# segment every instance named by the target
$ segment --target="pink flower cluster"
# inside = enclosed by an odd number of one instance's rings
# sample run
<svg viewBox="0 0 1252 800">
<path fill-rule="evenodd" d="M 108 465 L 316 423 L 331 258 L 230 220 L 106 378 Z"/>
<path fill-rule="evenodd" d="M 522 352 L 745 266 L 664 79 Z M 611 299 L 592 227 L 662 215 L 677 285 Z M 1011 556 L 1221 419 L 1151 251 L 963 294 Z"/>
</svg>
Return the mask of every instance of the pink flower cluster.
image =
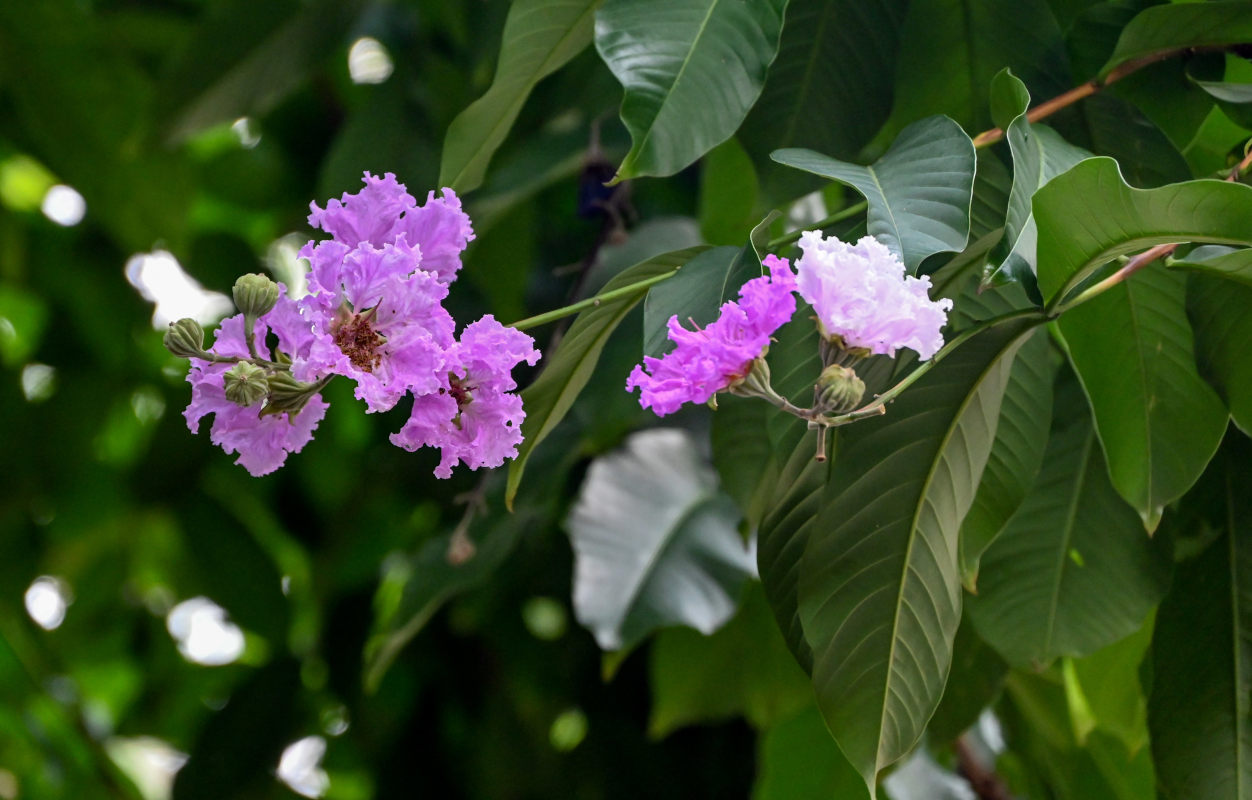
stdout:
<svg viewBox="0 0 1252 800">
<path fill-rule="evenodd" d="M 904 265 L 886 247 L 868 235 L 852 246 L 816 231 L 806 231 L 798 242 L 803 253 L 793 274 L 787 261 L 770 255 L 763 261 L 770 275 L 752 279 L 742 286 L 739 301 L 723 304 L 719 318 L 703 329 L 688 330 L 674 316 L 668 321 L 669 337 L 677 346 L 662 358 L 646 357 L 627 379 L 626 390 L 641 389 L 640 405 L 651 408 L 659 417 L 672 413 L 685 403 L 706 403 L 715 393 L 730 389 L 744 381 L 755 360 L 763 356 L 773 333 L 790 319 L 795 310 L 795 291 L 814 307 L 823 337 L 839 337 L 844 348 L 864 348 L 874 353 L 894 356 L 898 347 L 914 348 L 925 361 L 943 345 L 942 332 L 951 300 L 929 300 L 930 278 L 905 276 Z"/>
<path fill-rule="evenodd" d="M 445 479 L 459 460 L 473 469 L 499 466 L 516 455 L 524 413 L 510 372 L 521 360 L 533 365 L 541 357 L 529 335 L 504 326 L 489 315 L 467 326 L 458 341 L 454 321 L 442 304 L 461 266 L 461 253 L 475 234 L 454 192 L 446 188 L 439 198 L 432 191 L 422 207 L 389 172 L 381 179 L 365 173 L 363 190 L 312 208 L 309 223 L 333 235 L 331 239 L 308 243 L 299 254 L 310 262 L 308 295 L 294 300 L 283 291 L 274 309 L 259 320 L 257 342 L 264 341 L 263 330 L 273 332 L 296 380 L 309 383 L 341 375 L 355 382 L 355 394 L 371 412 L 390 410 L 406 395 L 414 398 L 410 420 L 390 440 L 411 452 L 423 446 L 440 447 L 443 455 L 435 474 Z M 239 462 L 257 476 L 280 467 L 287 452 L 297 452 L 308 442 L 327 405 L 317 396 L 291 420 L 287 414 L 258 416 L 259 408 L 241 408 L 224 399 L 221 377 L 229 366 L 192 358 L 193 402 L 186 415 L 193 428 L 203 414 L 216 412 L 212 441 L 240 455 Z M 212 352 L 222 355 L 247 356 L 240 316 L 224 322 Z M 219 425 L 248 430 L 229 439 L 217 434 Z"/>
</svg>

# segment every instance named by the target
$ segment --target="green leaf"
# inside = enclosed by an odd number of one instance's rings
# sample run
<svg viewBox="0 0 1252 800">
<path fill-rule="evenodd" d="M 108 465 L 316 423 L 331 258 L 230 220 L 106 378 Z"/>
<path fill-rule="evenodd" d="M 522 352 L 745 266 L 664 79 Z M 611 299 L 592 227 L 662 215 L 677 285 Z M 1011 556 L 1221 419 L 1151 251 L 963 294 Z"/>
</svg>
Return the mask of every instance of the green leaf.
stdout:
<svg viewBox="0 0 1252 800">
<path fill-rule="evenodd" d="M 1252 103 L 1252 65 L 1246 59 L 1232 53 L 1225 54 L 1210 54 L 1206 57 L 1195 58 L 1189 61 L 1186 74 L 1189 80 L 1215 99 L 1227 104 L 1239 105 Z"/>
<path fill-rule="evenodd" d="M 1216 246 L 1205 246 L 1194 250 L 1182 259 L 1168 261 L 1168 266 L 1175 268 L 1233 280 L 1252 286 L 1252 249 L 1233 250 Z"/>
<path fill-rule="evenodd" d="M 852 159 L 870 140 L 890 115 L 900 28 L 908 0 L 790 0 L 778 55 L 770 69 L 762 94 L 737 135 L 762 171 L 763 194 L 770 205 L 800 196 L 816 186 L 816 180 L 770 163 L 767 154 L 781 147 L 804 147 L 842 159 Z"/>
<path fill-rule="evenodd" d="M 596 14 L 595 41 L 598 52 L 626 90 L 620 114 L 632 137 L 632 147 L 617 170 L 616 181 L 645 175 L 664 176 L 678 172 L 734 133 L 761 92 L 767 70 L 777 52 L 787 0 L 606 0 Z"/>
<path fill-rule="evenodd" d="M 1095 298 L 1067 311 L 1056 325 L 1090 402 L 1112 481 L 1118 492 L 1139 512 L 1149 531 L 1154 529 L 1165 504 L 1181 496 L 1199 477 L 1220 442 L 1228 416 L 1216 392 L 1200 378 L 1195 362 L 1192 332 L 1185 313 L 1185 277 L 1154 263 Z"/>
<path fill-rule="evenodd" d="M 1139 678 L 1140 668 L 1152 641 L 1153 619 L 1149 617 L 1148 622 L 1132 634 L 1083 658 L 1065 660 L 1066 689 L 1071 698 L 1071 716 L 1077 716 L 1076 709 L 1081 710 L 1091 728 L 1105 731 L 1121 740 L 1131 754 L 1136 753 L 1149 742 L 1146 724 L 1146 703 Z M 1080 744 L 1086 738 L 1079 736 Z"/>
<path fill-rule="evenodd" d="M 758 195 L 758 180 L 751 160 L 737 139 L 731 138 L 706 153 L 701 165 L 698 216 L 703 240 L 712 244 L 734 244 L 743 241 L 745 232 L 749 230 Z"/>
<path fill-rule="evenodd" d="M 734 500 L 744 515 L 748 531 L 757 530 L 766 511 L 777 477 L 778 464 L 773 452 L 768 432 L 768 422 L 773 408 L 755 398 L 745 398 L 723 393 L 718 399 L 718 408 L 712 416 L 710 435 L 712 450 L 712 460 L 725 490 Z"/>
<path fill-rule="evenodd" d="M 662 738 L 680 727 L 741 716 L 759 729 L 768 728 L 812 705 L 812 687 L 785 645 L 759 584 L 752 584 L 735 618 L 709 637 L 689 628 L 672 628 L 659 632 L 650 646 L 649 682 L 653 697 L 648 735 Z"/>
<path fill-rule="evenodd" d="M 1189 279 L 1187 302 L 1188 312 L 1195 329 L 1196 350 L 1203 372 L 1214 384 L 1224 400 L 1236 425 L 1252 437 L 1252 361 L 1249 357 L 1252 347 L 1252 288 L 1195 275 Z"/>
<path fill-rule="evenodd" d="M 1180 565 L 1172 588 L 1158 612 L 1152 647 L 1153 683 L 1147 707 L 1152 749 L 1161 785 L 1171 799 L 1194 800 L 1219 798 L 1252 799 L 1252 606 L 1252 495 L 1248 491 L 1252 458 L 1247 439 L 1234 435 L 1213 479 L 1221 485 L 1222 506 L 1211 510 L 1225 535 L 1199 557 Z"/>
<path fill-rule="evenodd" d="M 1036 227 L 1031 211 L 1031 198 L 1045 183 L 1091 155 L 1087 151 L 1069 144 L 1055 132 L 1043 125 L 1032 125 L 1026 116 L 1031 97 L 1024 84 L 1006 69 L 1000 72 L 992 82 L 991 97 L 993 119 L 1004 131 L 1013 158 L 1013 181 L 1004 226 L 1006 230 L 992 258 L 998 265 L 985 282 L 994 284 L 1008 278 L 1021 281 L 1033 278 L 1036 260 Z"/>
<path fill-rule="evenodd" d="M 1224 181 L 1198 180 L 1147 190 L 1134 189 L 1126 184 L 1113 158 L 1089 158 L 1051 181 L 1034 195 L 1033 211 L 1038 230 L 1037 256 L 1039 285 L 1045 299 L 1054 301 L 1109 260 L 1159 244 L 1183 241 L 1252 245 L 1252 187 Z"/>
<path fill-rule="evenodd" d="M 752 800 L 859 800 L 870 797 L 863 781 L 832 739 L 817 708 L 811 707 L 772 728 L 759 738 L 757 778 L 752 792 Z"/>
<path fill-rule="evenodd" d="M 521 394 L 527 415 L 522 427 L 524 439 L 518 450 L 518 455 L 510 465 L 506 490 L 506 504 L 511 509 L 528 460 L 534 449 L 566 415 L 591 376 L 606 342 L 633 307 L 646 296 L 647 286 L 637 291 L 606 301 L 579 314 L 571 325 L 554 354 L 546 354 L 546 366 L 538 378 Z M 602 293 L 618 290 L 639 282 L 674 273 L 706 248 L 701 246 L 667 253 L 647 260 L 623 271 L 603 287 Z"/>
<path fill-rule="evenodd" d="M 976 634 L 966 614 L 963 618 L 954 639 L 952 665 L 942 699 L 927 726 L 927 739 L 936 745 L 948 744 L 977 722 L 983 710 L 990 706 L 1002 689 L 1009 667 L 997 653 Z"/>
<path fill-rule="evenodd" d="M 1116 67 L 1130 61 L 1182 49 L 1240 44 L 1252 41 L 1252 2 L 1208 2 L 1204 3 L 1173 3 L 1150 7 L 1139 13 L 1123 30 L 1112 55 L 1101 70 L 1100 77 L 1107 77 Z"/>
<path fill-rule="evenodd" d="M 968 239 L 976 157 L 971 139 L 955 122 L 945 117 L 930 117 L 906 128 L 882 157 L 872 165 L 864 166 L 839 160 L 809 150 L 788 148 L 774 152 L 771 157 L 777 162 L 853 186 L 868 199 L 868 231 L 901 257 L 907 268 L 914 272 L 925 258 L 936 253 L 962 251 Z"/>
<path fill-rule="evenodd" d="M 492 157 L 504 141 L 532 90 L 538 82 L 567 63 L 591 43 L 596 8 L 601 0 L 518 0 L 510 6 L 504 30 L 495 77 L 488 91 L 459 114 L 450 125 L 444 139 L 439 185 L 452 187 L 459 193 L 469 192 L 481 185 Z"/>
<path fill-rule="evenodd" d="M 519 526 L 515 519 L 506 519 L 494 526 L 476 542 L 473 558 L 453 564 L 450 556 L 453 534 L 439 536 L 425 542 L 412 557 L 400 563 L 384 564 L 384 573 L 377 595 L 376 606 L 389 605 L 387 598 L 399 592 L 399 597 L 393 608 L 380 608 L 373 630 L 365 647 L 363 680 L 367 692 L 375 691 L 400 651 L 422 630 L 438 610 L 452 598 L 483 583 L 501 566 L 514 550 L 519 540 Z"/>
<path fill-rule="evenodd" d="M 822 500 L 818 519 L 799 564 L 799 614 L 805 637 L 813 652 L 813 675 L 819 706 L 841 748 L 871 787 L 881 769 L 905 755 L 917 741 L 940 700 L 950 664 L 961 604 L 957 551 L 958 528 L 970 506 L 989 453 L 1012 360 L 1034 322 L 1020 319 L 977 334 L 902 394 L 883 417 L 849 426 L 840 436 L 838 453 Z"/>
<path fill-rule="evenodd" d="M 983 556 L 978 595 L 968 600 L 968 614 L 981 636 L 1015 666 L 1040 669 L 1061 655 L 1088 655 L 1137 630 L 1168 584 L 1170 560 L 1167 541 L 1146 537 L 1134 512 L 1122 502 L 1110 483 L 1095 433 L 1076 388 L 1072 384 L 1055 409 L 1052 432 L 1041 471 L 1031 491 L 1004 531 Z"/>
<path fill-rule="evenodd" d="M 699 449 L 693 437 L 680 429 L 653 429 L 631 435 L 623 449 L 593 461 L 567 523 L 575 555 L 573 602 L 578 621 L 592 631 L 603 650 L 629 650 L 655 628 L 678 624 L 687 625 L 709 635 L 733 616 L 742 588 L 753 572 L 751 556 L 737 530 L 739 515 L 731 499 L 717 489 L 716 473 L 698 457 Z"/>
<path fill-rule="evenodd" d="M 645 355 L 657 357 L 672 349 L 673 344 L 668 338 L 668 320 L 677 314 L 680 324 L 690 329 L 692 321 L 702 327 L 716 320 L 722 303 L 736 298 L 743 283 L 761 274 L 760 264 L 748 259 L 739 259 L 740 248 L 725 246 L 704 251 L 691 260 L 672 278 L 650 289 L 644 303 L 643 350 Z"/>
</svg>

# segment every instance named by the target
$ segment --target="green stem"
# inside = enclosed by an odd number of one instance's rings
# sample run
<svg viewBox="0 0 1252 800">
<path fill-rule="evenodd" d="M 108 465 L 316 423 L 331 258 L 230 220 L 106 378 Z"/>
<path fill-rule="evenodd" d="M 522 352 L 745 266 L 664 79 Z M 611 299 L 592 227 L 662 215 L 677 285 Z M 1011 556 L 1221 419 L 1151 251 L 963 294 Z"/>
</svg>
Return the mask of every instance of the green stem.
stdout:
<svg viewBox="0 0 1252 800">
<path fill-rule="evenodd" d="M 620 287 L 566 306 L 521 320 L 508 326 L 518 330 L 524 330 L 546 324 L 580 312 L 588 308 L 598 306 L 604 302 L 635 293 L 668 279 L 678 272 L 677 268 L 666 273 Z"/>
<path fill-rule="evenodd" d="M 821 229 L 865 212 L 869 206 L 866 200 L 847 207 L 813 224 L 808 230 Z M 797 241 L 806 230 L 797 230 L 789 233 L 768 242 L 767 249 L 771 250 Z"/>
</svg>

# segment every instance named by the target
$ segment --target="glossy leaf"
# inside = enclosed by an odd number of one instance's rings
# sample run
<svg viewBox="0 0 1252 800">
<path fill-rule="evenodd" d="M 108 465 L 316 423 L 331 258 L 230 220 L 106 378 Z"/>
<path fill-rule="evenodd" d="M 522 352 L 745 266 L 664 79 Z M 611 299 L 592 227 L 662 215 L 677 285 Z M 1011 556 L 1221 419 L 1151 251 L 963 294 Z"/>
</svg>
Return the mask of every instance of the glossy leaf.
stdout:
<svg viewBox="0 0 1252 800">
<path fill-rule="evenodd" d="M 1056 298 L 1109 260 L 1159 244 L 1183 241 L 1252 245 L 1252 187 L 1222 181 L 1198 180 L 1147 190 L 1137 190 L 1125 184 L 1115 160 L 1101 157 L 1085 160 L 1048 183 L 1034 195 L 1033 210 L 1038 230 L 1037 256 L 1039 285 L 1045 299 Z"/>
<path fill-rule="evenodd" d="M 786 148 L 771 154 L 774 161 L 853 186 L 868 199 L 868 231 L 900 256 L 908 269 L 915 270 L 926 257 L 941 252 L 962 251 L 968 239 L 975 167 L 975 151 L 967 133 L 946 117 L 931 117 L 906 128 L 879 161 L 867 166 L 841 161 L 809 150 Z"/>
<path fill-rule="evenodd" d="M 1061 655 L 1086 656 L 1140 628 L 1146 615 L 1164 593 L 1169 577 L 1169 554 L 1164 541 L 1147 537 L 1133 510 L 1127 507 L 1111 486 L 1093 427 L 1072 385 L 1065 401 L 1057 405 L 1052 434 L 1037 481 L 1004 532 L 983 556 L 978 595 L 969 599 L 969 615 L 980 635 L 1014 665 L 1039 670 Z"/>
<path fill-rule="evenodd" d="M 1100 72 L 1101 77 L 1106 76 L 1118 66 L 1133 60 L 1183 48 L 1229 45 L 1252 42 L 1252 2 L 1228 1 L 1200 4 L 1176 3 L 1150 7 L 1141 12 L 1123 29 L 1113 53 Z"/>
<path fill-rule="evenodd" d="M 1252 350 L 1252 287 L 1234 285 L 1205 276 L 1194 275 L 1189 279 L 1187 300 L 1188 312 L 1195 329 L 1196 349 L 1203 373 L 1210 379 L 1224 399 L 1235 425 L 1252 437 L 1252 359 L 1248 358 Z"/>
<path fill-rule="evenodd" d="M 961 596 L 957 558 L 958 529 L 971 504 L 991 447 L 1012 361 L 1032 323 L 1017 320 L 977 334 L 900 396 L 884 417 L 850 426 L 840 435 L 839 452 L 821 502 L 820 513 L 799 564 L 799 615 L 804 635 L 813 653 L 813 677 L 820 708 L 842 750 L 871 787 L 881 769 L 904 756 L 914 746 L 939 702 L 952 658 L 952 643 L 960 617 Z"/>
<path fill-rule="evenodd" d="M 694 438 L 680 429 L 655 429 L 632 434 L 622 450 L 598 458 L 591 466 L 567 522 L 575 557 L 572 601 L 578 621 L 591 630 L 603 650 L 629 650 L 655 628 L 682 623 L 708 635 L 722 626 L 734 613 L 742 587 L 753 572 L 752 557 L 737 530 L 739 514 L 730 498 L 718 490 L 716 474 L 701 458 Z"/>
<path fill-rule="evenodd" d="M 1096 429 L 1108 463 L 1109 474 L 1118 493 L 1139 512 L 1148 530 L 1154 530 L 1165 505 L 1181 496 L 1195 482 L 1214 453 L 1226 427 L 1227 413 L 1215 391 L 1199 377 L 1195 361 L 1192 332 L 1185 313 L 1185 276 L 1151 264 L 1126 281 L 1065 313 L 1056 324 L 1092 407 Z"/>
<path fill-rule="evenodd" d="M 908 5 L 906 0 L 790 0 L 779 50 L 761 95 L 737 135 L 762 171 L 762 185 L 766 200 L 772 204 L 799 196 L 817 185 L 817 180 L 769 163 L 768 153 L 782 147 L 804 147 L 842 159 L 853 159 L 885 122 L 890 112 L 901 21 Z"/>
<path fill-rule="evenodd" d="M 546 365 L 541 375 L 521 394 L 527 415 L 522 428 L 524 439 L 518 450 L 518 456 L 510 463 L 505 503 L 511 508 L 531 452 L 565 416 L 591 377 L 605 343 L 632 308 L 647 296 L 646 286 L 635 292 L 606 301 L 579 314 L 565 334 L 556 353 L 545 354 Z M 706 248 L 693 247 L 657 256 L 627 269 L 606 284 L 601 293 L 617 290 L 638 282 L 674 273 Z"/>
<path fill-rule="evenodd" d="M 993 274 L 986 279 L 986 283 L 997 283 L 1005 279 L 1026 280 L 1035 273 L 1036 226 L 1031 211 L 1031 198 L 1045 183 L 1091 155 L 1087 151 L 1071 145 L 1051 129 L 1039 124 L 1032 125 L 1026 116 L 1031 97 L 1024 84 L 1007 70 L 998 74 L 992 83 L 992 113 L 995 124 L 1004 130 L 1013 160 L 1013 181 L 1004 225 L 1005 230 L 993 258 L 998 264 Z"/>
<path fill-rule="evenodd" d="M 481 185 L 492 157 L 504 141 L 532 90 L 538 82 L 567 63 L 591 43 L 598 0 L 519 0 L 510 6 L 501 44 L 495 79 L 486 93 L 460 113 L 451 123 L 444 140 L 439 183 L 463 194 Z"/>
<path fill-rule="evenodd" d="M 626 90 L 620 114 L 632 137 L 632 146 L 617 170 L 617 181 L 646 175 L 669 176 L 690 164 L 734 133 L 761 92 L 767 69 L 777 53 L 787 0 L 763 0 L 747 3 L 730 0 L 606 0 L 596 14 L 595 35 L 596 49 Z"/>
<path fill-rule="evenodd" d="M 1171 798 L 1194 800 L 1220 797 L 1244 800 L 1252 796 L 1252 537 L 1252 496 L 1248 491 L 1252 458 L 1246 441 L 1237 436 L 1230 439 L 1231 447 L 1214 478 L 1220 487 L 1221 505 L 1211 510 L 1222 537 L 1197 558 L 1180 565 L 1174 584 L 1158 613 L 1152 649 L 1153 685 L 1147 708 L 1152 747 L 1160 783 Z"/>
</svg>

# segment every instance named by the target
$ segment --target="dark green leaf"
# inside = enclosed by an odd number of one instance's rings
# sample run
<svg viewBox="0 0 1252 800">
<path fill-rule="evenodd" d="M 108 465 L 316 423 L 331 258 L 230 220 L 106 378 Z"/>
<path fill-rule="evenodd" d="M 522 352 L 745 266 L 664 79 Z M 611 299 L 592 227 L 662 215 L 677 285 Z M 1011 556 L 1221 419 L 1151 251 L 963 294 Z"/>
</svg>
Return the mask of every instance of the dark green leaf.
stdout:
<svg viewBox="0 0 1252 800">
<path fill-rule="evenodd" d="M 1248 491 L 1252 459 L 1247 440 L 1234 435 L 1213 479 L 1221 484 L 1223 507 L 1214 510 L 1225 535 L 1200 556 L 1180 566 L 1171 591 L 1160 606 L 1152 648 L 1154 682 L 1147 706 L 1152 748 L 1161 785 L 1172 799 L 1197 800 L 1221 797 L 1242 800 L 1252 797 L 1252 714 L 1248 703 L 1252 692 L 1252 528 L 1252 495 Z"/>
<path fill-rule="evenodd" d="M 908 268 L 915 271 L 925 258 L 936 253 L 962 251 L 968 239 L 975 167 L 975 150 L 969 137 L 953 120 L 943 117 L 932 117 L 909 126 L 902 132 L 882 158 L 868 166 L 845 162 L 805 149 L 783 149 L 771 154 L 774 161 L 853 186 L 868 199 L 868 231 L 898 254 Z"/>
<path fill-rule="evenodd" d="M 751 556 L 737 530 L 739 515 L 731 499 L 718 490 L 716 473 L 700 459 L 696 441 L 681 429 L 656 429 L 633 434 L 621 450 L 595 460 L 589 469 L 577 501 L 567 521 L 575 556 L 573 599 L 577 620 L 592 631 L 603 650 L 629 650 L 655 628 L 683 623 L 709 635 L 733 615 L 743 586 L 752 573 Z"/>
<path fill-rule="evenodd" d="M 1154 529 L 1165 505 L 1179 497 L 1196 481 L 1219 444 L 1228 416 L 1218 396 L 1199 376 L 1195 362 L 1192 331 L 1185 314 L 1185 276 L 1154 264 L 1091 300 L 1067 311 L 1058 322 L 1058 329 L 1093 409 L 1096 430 L 1108 462 L 1109 473 L 1119 494 L 1139 512 L 1149 530 Z"/>
<path fill-rule="evenodd" d="M 1188 312 L 1195 328 L 1196 350 L 1204 374 L 1211 380 L 1225 400 L 1235 424 L 1248 435 L 1252 436 L 1252 355 L 1252 287 L 1241 286 L 1197 275 L 1190 278 L 1187 298 Z"/>
<path fill-rule="evenodd" d="M 449 127 L 444 142 L 439 183 L 463 194 L 480 186 L 492 157 L 507 136 L 531 91 L 540 80 L 560 68 L 592 42 L 595 10 L 601 0 L 519 0 L 510 6 L 501 44 L 495 79 L 487 92 L 458 115 Z"/>
<path fill-rule="evenodd" d="M 750 229 L 758 193 L 758 182 L 751 160 L 737 139 L 731 138 L 709 151 L 701 163 L 700 186 L 698 216 L 704 241 L 713 244 L 735 244 L 742 241 L 746 232 Z"/>
<path fill-rule="evenodd" d="M 1197 272 L 1210 276 L 1234 280 L 1252 286 L 1252 249 L 1242 249 L 1236 250 L 1215 246 L 1205 246 L 1194 250 L 1182 259 L 1169 261 L 1169 266 L 1176 268 Z"/>
<path fill-rule="evenodd" d="M 606 301 L 579 314 L 564 336 L 555 354 L 546 354 L 546 366 L 537 380 L 521 394 L 527 416 L 522 428 L 524 439 L 518 450 L 518 455 L 510 465 L 505 501 L 511 507 L 531 452 L 565 416 L 590 378 L 606 341 L 632 308 L 645 297 L 648 289 L 644 287 L 635 292 Z M 604 286 L 603 292 L 613 291 L 646 280 L 675 272 L 706 248 L 693 247 L 655 257 L 625 270 Z"/>
<path fill-rule="evenodd" d="M 1100 76 L 1105 77 L 1118 66 L 1133 60 L 1181 49 L 1238 44 L 1252 41 L 1252 3 L 1227 1 L 1204 3 L 1173 3 L 1150 7 L 1139 13 L 1123 30 L 1113 53 L 1102 69 Z"/>
<path fill-rule="evenodd" d="M 861 800 L 870 796 L 863 781 L 832 739 L 817 708 L 812 705 L 805 711 L 767 731 L 759 740 L 758 763 L 758 776 L 752 792 L 752 800 Z"/>
<path fill-rule="evenodd" d="M 1109 260 L 1162 243 L 1186 241 L 1252 245 L 1252 186 L 1208 180 L 1191 181 L 1150 190 L 1134 190 L 1123 181 L 1116 160 L 1092 157 L 1052 180 L 1034 195 L 1033 210 L 1038 230 L 1038 282 L 1046 300 L 1061 296 Z"/>
<path fill-rule="evenodd" d="M 1034 323 L 1020 320 L 979 333 L 904 392 L 882 418 L 850 425 L 840 436 L 838 454 L 799 568 L 799 614 L 804 636 L 813 652 L 813 675 L 820 708 L 842 750 L 871 787 L 881 769 L 905 755 L 918 740 L 940 699 L 952 657 L 952 643 L 960 617 L 961 595 L 957 557 L 958 529 L 971 504 L 990 450 L 1012 360 Z"/>
<path fill-rule="evenodd" d="M 951 742 L 976 722 L 984 709 L 990 706 L 1000 692 L 1009 668 L 1002 658 L 976 634 L 966 614 L 962 620 L 953 643 L 952 665 L 942 699 L 927 726 L 927 737 L 935 746 Z"/>
<path fill-rule="evenodd" d="M 740 248 L 724 246 L 702 252 L 685 265 L 674 277 L 649 290 L 644 306 L 644 331 L 643 354 L 658 357 L 673 348 L 673 344 L 668 338 L 668 320 L 676 314 L 680 324 L 690 329 L 692 322 L 702 327 L 717 319 L 722 303 L 737 298 L 740 287 L 748 280 L 761 274 L 760 264 L 748 259 L 739 259 Z"/>
<path fill-rule="evenodd" d="M 600 55 L 626 89 L 620 116 L 632 135 L 632 147 L 617 170 L 618 181 L 646 175 L 665 176 L 677 172 L 732 135 L 759 95 L 769 66 L 777 53 L 787 0 L 760 0 L 746 3 L 733 0 L 606 0 L 596 15 L 595 42 Z"/>
</svg>

